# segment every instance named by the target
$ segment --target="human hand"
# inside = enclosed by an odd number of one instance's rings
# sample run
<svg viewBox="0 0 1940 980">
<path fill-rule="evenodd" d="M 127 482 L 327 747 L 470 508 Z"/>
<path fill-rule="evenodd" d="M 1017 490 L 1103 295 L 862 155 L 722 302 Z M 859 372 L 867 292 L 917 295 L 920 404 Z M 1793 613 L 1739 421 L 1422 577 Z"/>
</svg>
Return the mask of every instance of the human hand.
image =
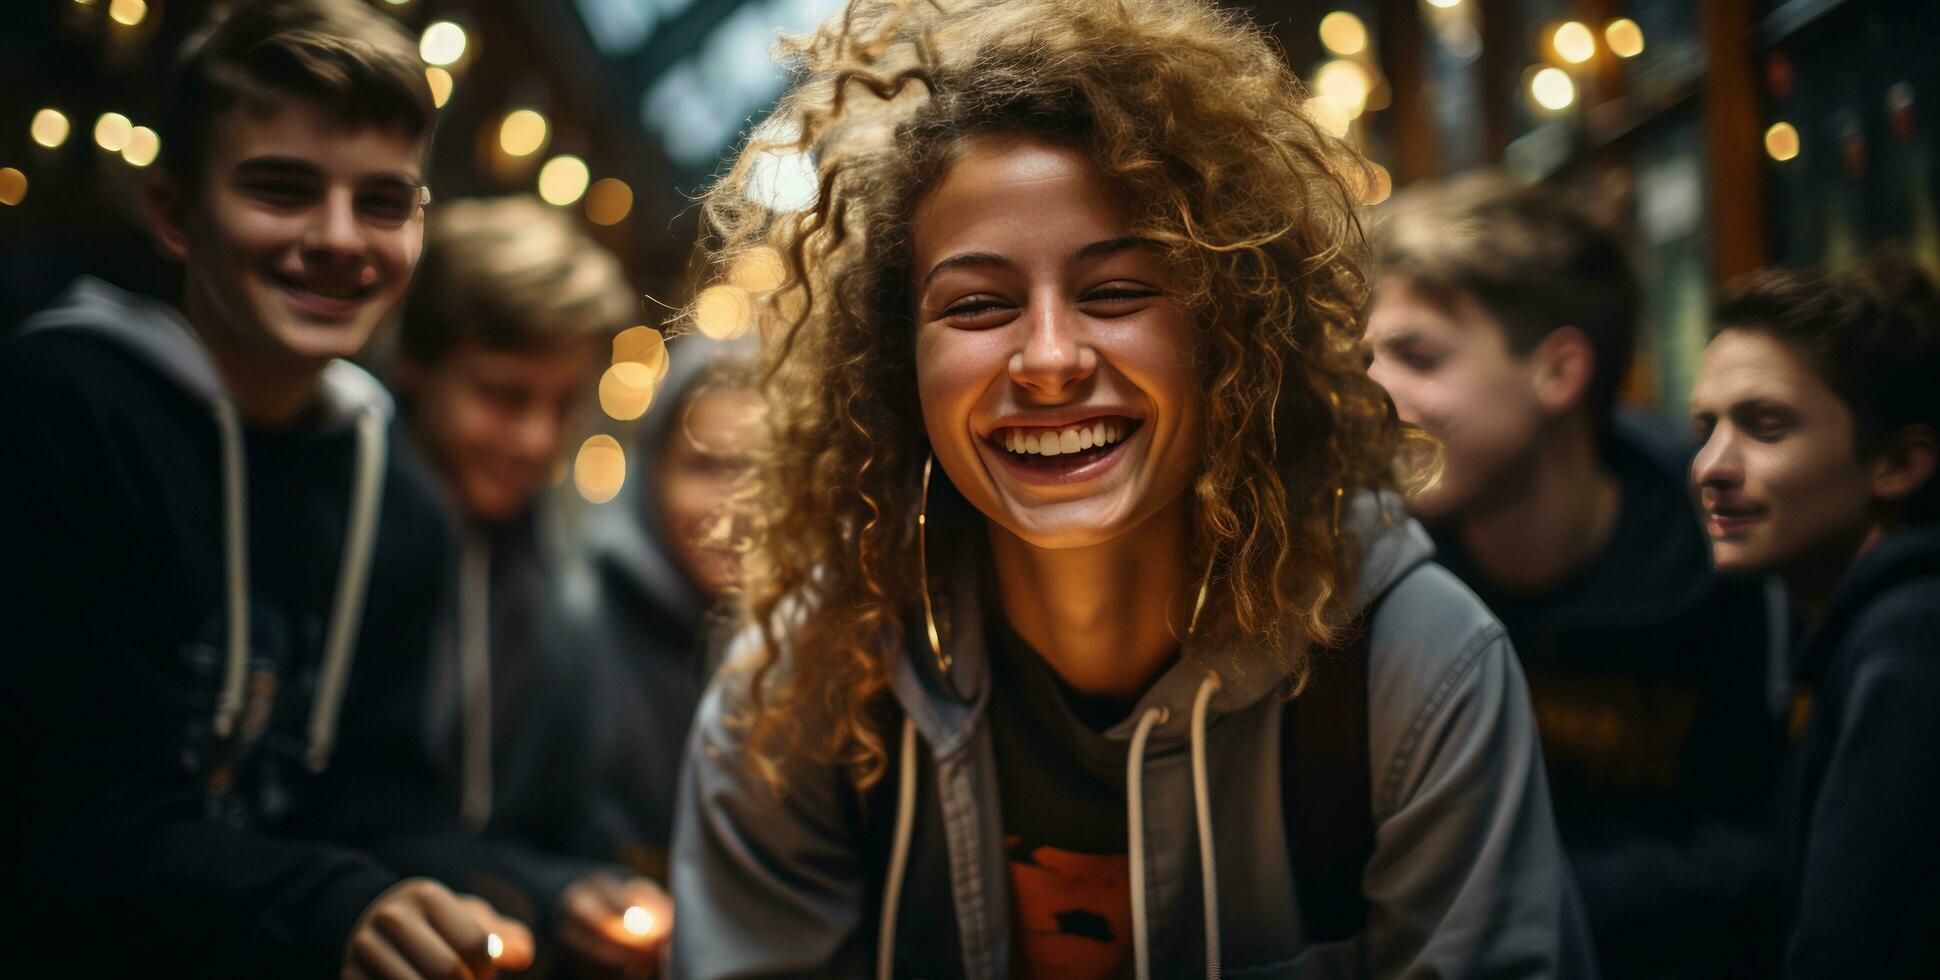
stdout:
<svg viewBox="0 0 1940 980">
<path fill-rule="evenodd" d="M 583 969 L 602 975 L 632 980 L 656 976 L 672 926 L 673 904 L 662 889 L 646 878 L 598 871 L 583 876 L 568 887 L 563 896 L 555 935 L 566 952 Z"/>
<path fill-rule="evenodd" d="M 474 896 L 459 896 L 434 879 L 412 878 L 400 882 L 381 894 L 360 916 L 346 942 L 341 977 L 345 980 L 492 980 L 500 970 L 521 971 L 532 965 L 534 950 L 532 936 L 523 924 L 498 914 L 489 903 Z"/>
</svg>

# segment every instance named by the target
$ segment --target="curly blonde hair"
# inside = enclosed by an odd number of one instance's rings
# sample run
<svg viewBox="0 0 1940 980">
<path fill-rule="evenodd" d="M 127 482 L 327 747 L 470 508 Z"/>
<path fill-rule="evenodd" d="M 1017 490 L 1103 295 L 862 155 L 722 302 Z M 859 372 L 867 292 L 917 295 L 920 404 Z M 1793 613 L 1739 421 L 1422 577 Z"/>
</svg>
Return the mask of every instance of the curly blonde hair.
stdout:
<svg viewBox="0 0 1940 980">
<path fill-rule="evenodd" d="M 749 490 L 754 517 L 742 601 L 761 638 L 741 717 L 749 766 L 778 789 L 786 760 L 801 756 L 844 767 L 858 786 L 870 786 L 884 769 L 884 692 L 906 623 L 922 630 L 915 518 L 928 444 L 916 391 L 909 231 L 915 205 L 970 139 L 1025 135 L 1081 150 L 1130 203 L 1130 230 L 1164 249 L 1195 327 L 1205 402 L 1205 462 L 1193 485 L 1195 574 L 1211 583 L 1196 635 L 1275 651 L 1301 677 L 1308 645 L 1333 643 L 1353 613 L 1346 606 L 1357 552 L 1338 523 L 1343 493 L 1396 486 L 1422 471 L 1418 442 L 1365 371 L 1360 316 L 1367 296 L 1366 248 L 1352 188 L 1367 175 L 1361 158 L 1302 111 L 1303 89 L 1258 30 L 1238 17 L 1196 0 L 857 0 L 811 35 L 781 42 L 798 83 L 704 199 L 707 260 L 722 274 L 749 253 L 772 247 L 783 259 L 781 285 L 757 297 L 769 439 Z M 813 160 L 818 194 L 805 211 L 775 211 L 763 202 L 765 167 L 793 152 Z M 982 522 L 931 520 L 929 548 L 962 550 Z M 942 478 L 929 512 L 969 509 Z"/>
</svg>

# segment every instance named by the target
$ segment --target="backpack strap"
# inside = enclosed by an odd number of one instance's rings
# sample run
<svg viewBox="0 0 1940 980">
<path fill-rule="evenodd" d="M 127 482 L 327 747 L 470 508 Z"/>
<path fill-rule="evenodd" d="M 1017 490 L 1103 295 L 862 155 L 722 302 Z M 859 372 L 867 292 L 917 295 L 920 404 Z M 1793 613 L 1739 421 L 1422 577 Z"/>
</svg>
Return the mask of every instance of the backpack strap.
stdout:
<svg viewBox="0 0 1940 980">
<path fill-rule="evenodd" d="M 1341 941 L 1363 931 L 1368 905 L 1360 887 L 1363 872 L 1375 849 L 1369 754 L 1368 679 L 1369 642 L 1366 616 L 1353 625 L 1349 639 L 1342 645 L 1316 651 L 1308 687 L 1285 706 L 1282 717 L 1281 775 L 1284 828 L 1303 921 L 1310 943 Z"/>
</svg>

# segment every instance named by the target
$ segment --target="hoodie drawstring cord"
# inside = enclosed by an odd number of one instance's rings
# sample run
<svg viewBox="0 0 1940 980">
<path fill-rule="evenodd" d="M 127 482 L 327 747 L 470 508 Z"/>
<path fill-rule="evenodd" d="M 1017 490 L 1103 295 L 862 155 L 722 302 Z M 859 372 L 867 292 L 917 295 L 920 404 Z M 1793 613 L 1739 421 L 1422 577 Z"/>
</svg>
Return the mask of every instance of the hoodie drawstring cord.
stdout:
<svg viewBox="0 0 1940 980">
<path fill-rule="evenodd" d="M 1191 714 L 1191 759 L 1202 881 L 1202 899 L 1204 915 L 1204 941 L 1206 965 L 1205 980 L 1219 980 L 1221 973 L 1221 947 L 1214 839 L 1211 819 L 1205 739 L 1208 708 L 1212 697 L 1220 687 L 1219 675 L 1209 673 L 1201 683 L 1196 694 Z"/>
<path fill-rule="evenodd" d="M 913 827 L 916 796 L 917 764 L 917 732 L 913 719 L 906 715 L 902 726 L 896 815 L 889 866 L 886 874 L 878 940 L 877 973 L 879 980 L 890 980 L 893 976 L 893 965 L 898 908 L 905 875 Z"/>
<path fill-rule="evenodd" d="M 226 596 L 227 650 L 223 683 L 213 723 L 216 736 L 229 738 L 243 709 L 249 632 L 246 496 L 243 441 L 238 411 L 229 399 L 216 399 L 212 406 L 220 438 Z"/>
<path fill-rule="evenodd" d="M 354 628 L 360 622 L 374 540 L 386 452 L 383 418 L 378 410 L 366 407 L 356 418 L 356 457 L 349 522 L 331 618 L 326 636 L 324 662 L 310 719 L 307 764 L 313 772 L 323 771 L 334 745 L 335 730 L 352 653 Z M 221 441 L 228 641 L 224 679 L 213 722 L 216 733 L 225 738 L 232 734 L 243 709 L 249 639 L 247 517 L 243 437 L 237 409 L 229 399 L 217 399 L 212 407 Z"/>
<path fill-rule="evenodd" d="M 1145 750 L 1152 729 L 1169 718 L 1169 709 L 1160 706 L 1146 709 L 1135 728 L 1127 758 L 1128 855 L 1135 972 L 1136 980 L 1150 980 L 1149 928 L 1145 896 L 1146 869 L 1144 849 L 1144 811 L 1142 795 L 1143 784 L 1142 775 Z"/>
<path fill-rule="evenodd" d="M 489 592 L 490 544 L 475 529 L 467 533 L 461 557 L 459 589 L 458 630 L 462 700 L 462 790 L 460 812 L 462 822 L 473 831 L 481 831 L 489 822 L 493 803 L 492 768 L 492 702 L 489 623 Z"/>
<path fill-rule="evenodd" d="M 310 717 L 308 763 L 312 772 L 321 772 L 327 765 L 334 745 L 339 714 L 361 620 L 375 538 L 378 512 L 382 495 L 386 454 L 384 419 L 377 409 L 365 406 L 356 418 L 357 449 L 349 519 L 332 614 L 326 636 L 324 663 Z"/>
<path fill-rule="evenodd" d="M 1191 714 L 1190 743 L 1194 798 L 1201 868 L 1207 980 L 1219 980 L 1221 957 L 1215 858 L 1205 746 L 1206 717 L 1210 701 L 1221 685 L 1216 674 L 1208 674 L 1198 687 Z M 1168 721 L 1169 711 L 1162 706 L 1147 709 L 1141 716 L 1131 741 L 1127 759 L 1128 854 L 1135 977 L 1139 980 L 1150 980 L 1150 942 L 1146 895 L 1146 870 L 1144 841 L 1143 770 L 1145 751 L 1152 728 Z"/>
</svg>

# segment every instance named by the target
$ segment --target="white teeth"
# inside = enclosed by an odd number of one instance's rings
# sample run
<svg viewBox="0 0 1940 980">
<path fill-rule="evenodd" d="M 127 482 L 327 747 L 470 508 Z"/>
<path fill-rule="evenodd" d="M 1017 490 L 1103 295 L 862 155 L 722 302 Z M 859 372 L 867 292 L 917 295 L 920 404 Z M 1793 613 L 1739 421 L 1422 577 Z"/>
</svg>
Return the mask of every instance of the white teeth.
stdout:
<svg viewBox="0 0 1940 980">
<path fill-rule="evenodd" d="M 1027 455 L 1055 456 L 1113 444 L 1122 438 L 1124 432 L 1117 423 L 1101 422 L 1086 426 L 1072 426 L 1054 430 L 1043 429 L 1029 430 L 1012 428 L 1004 431 L 1001 442 L 1009 452 Z"/>
</svg>

